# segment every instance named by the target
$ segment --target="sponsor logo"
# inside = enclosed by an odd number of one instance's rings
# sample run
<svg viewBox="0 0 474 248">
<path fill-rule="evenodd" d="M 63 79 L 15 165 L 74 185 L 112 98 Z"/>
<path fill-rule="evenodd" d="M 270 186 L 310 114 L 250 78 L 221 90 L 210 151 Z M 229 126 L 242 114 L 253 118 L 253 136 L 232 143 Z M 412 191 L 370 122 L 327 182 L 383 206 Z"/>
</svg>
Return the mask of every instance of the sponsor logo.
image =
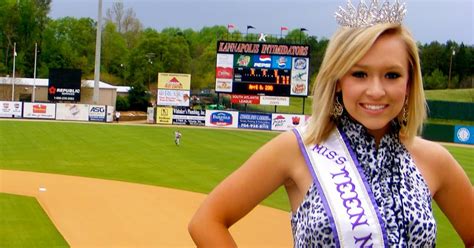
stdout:
<svg viewBox="0 0 474 248">
<path fill-rule="evenodd" d="M 249 65 L 251 58 L 249 55 L 240 55 L 237 60 L 237 64 L 238 66 L 247 67 Z"/>
<path fill-rule="evenodd" d="M 52 87 L 49 87 L 48 91 L 50 95 L 51 93 L 53 96 L 56 92 L 56 88 L 53 86 L 51 86 Z"/>
<path fill-rule="evenodd" d="M 307 65 L 307 63 L 306 59 L 301 58 L 297 58 L 295 59 L 294 68 L 297 69 L 306 69 Z"/>
<path fill-rule="evenodd" d="M 9 107 L 9 103 L 3 103 L 3 108 L 8 109 Z"/>
<path fill-rule="evenodd" d="M 292 124 L 296 126 L 299 125 L 300 121 L 300 117 L 296 116 L 293 116 L 292 119 Z"/>
<path fill-rule="evenodd" d="M 292 92 L 296 94 L 300 94 L 304 93 L 306 89 L 306 85 L 304 84 L 294 84 L 292 88 Z"/>
<path fill-rule="evenodd" d="M 232 79 L 233 75 L 233 69 L 231 68 L 217 67 L 216 74 L 216 78 L 221 78 Z"/>
<path fill-rule="evenodd" d="M 262 68 L 271 68 L 271 56 L 269 55 L 255 55 L 254 58 L 255 63 L 254 61 L 253 67 Z"/>
<path fill-rule="evenodd" d="M 286 67 L 287 65 L 287 59 L 288 61 L 287 57 L 283 56 L 281 56 L 278 58 L 277 65 L 278 63 L 278 68 L 282 68 L 282 69 Z"/>
<path fill-rule="evenodd" d="M 273 119 L 273 126 L 276 127 L 283 127 L 285 123 L 286 119 L 284 116 L 280 115 L 279 115 Z"/>
<path fill-rule="evenodd" d="M 468 129 L 463 127 L 458 129 L 457 134 L 458 139 L 462 142 L 466 142 L 468 141 L 470 137 L 470 133 Z"/>
<path fill-rule="evenodd" d="M 179 82 L 179 80 L 175 77 L 174 77 L 166 83 L 165 84 L 165 88 L 170 89 L 183 89 L 183 86 L 181 82 Z"/>
<path fill-rule="evenodd" d="M 210 119 L 211 124 L 219 126 L 228 126 L 233 124 L 233 117 L 231 114 L 224 112 L 215 112 L 211 114 Z"/>
<path fill-rule="evenodd" d="M 90 111 L 90 112 L 99 113 L 103 113 L 105 112 L 105 108 L 103 107 L 92 107 Z"/>
<path fill-rule="evenodd" d="M 46 105 L 38 104 L 34 105 L 33 106 L 33 113 L 46 113 L 47 107 Z"/>
<path fill-rule="evenodd" d="M 14 105 L 14 109 L 15 107 L 16 109 L 20 108 L 20 104 L 19 103 L 15 103 Z"/>
</svg>

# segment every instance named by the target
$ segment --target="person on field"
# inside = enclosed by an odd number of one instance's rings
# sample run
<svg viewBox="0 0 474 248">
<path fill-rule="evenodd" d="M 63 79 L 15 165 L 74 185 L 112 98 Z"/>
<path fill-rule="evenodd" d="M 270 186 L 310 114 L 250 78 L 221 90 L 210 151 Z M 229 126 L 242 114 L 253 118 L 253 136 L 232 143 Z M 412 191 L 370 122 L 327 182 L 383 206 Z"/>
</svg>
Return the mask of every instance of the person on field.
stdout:
<svg viewBox="0 0 474 248">
<path fill-rule="evenodd" d="M 426 117 L 426 109 L 417 44 L 407 28 L 401 23 L 405 13 L 405 7 L 397 1 L 392 5 L 373 0 L 354 9 L 351 4 L 335 13 L 340 26 L 330 40 L 313 88 L 313 111 L 307 125 L 281 134 L 260 148 L 238 169 L 217 186 L 209 195 L 194 215 L 188 227 L 191 236 L 198 247 L 237 247 L 228 229 L 280 186 L 285 186 L 291 207 L 291 223 L 294 247 L 434 247 L 436 240 L 436 224 L 432 208 L 432 199 L 441 208 L 467 247 L 474 247 L 474 190 L 466 174 L 458 163 L 446 149 L 440 145 L 417 136 Z"/>
<path fill-rule="evenodd" d="M 174 134 L 175 136 L 175 142 L 176 146 L 180 146 L 180 140 L 182 135 L 177 129 L 177 132 L 176 130 Z"/>
<path fill-rule="evenodd" d="M 121 114 L 119 111 L 116 111 L 115 113 L 115 117 L 117 124 L 119 122 Z"/>
</svg>

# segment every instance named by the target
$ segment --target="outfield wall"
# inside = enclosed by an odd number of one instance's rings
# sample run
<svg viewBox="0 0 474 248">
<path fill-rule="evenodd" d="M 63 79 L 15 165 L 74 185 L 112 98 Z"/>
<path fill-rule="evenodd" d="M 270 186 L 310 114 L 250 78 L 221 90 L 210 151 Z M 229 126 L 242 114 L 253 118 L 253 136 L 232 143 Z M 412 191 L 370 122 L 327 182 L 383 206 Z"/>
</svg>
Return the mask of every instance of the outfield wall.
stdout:
<svg viewBox="0 0 474 248">
<path fill-rule="evenodd" d="M 214 110 L 195 110 L 187 108 L 159 107 L 148 109 L 147 123 L 155 124 L 201 126 L 221 128 L 229 128 L 280 131 L 290 130 L 299 126 L 305 125 L 310 116 L 295 114 L 265 113 L 255 113 L 234 111 Z M 0 101 L 0 118 L 13 118 L 44 119 L 92 122 L 112 122 L 114 114 L 114 106 L 66 103 L 38 103 L 11 101 Z M 422 136 L 427 139 L 436 141 L 451 142 L 474 145 L 474 126 L 464 126 L 444 125 L 426 124 Z"/>
<path fill-rule="evenodd" d="M 0 118 L 14 118 L 37 119 L 63 120 L 72 121 L 81 121 L 104 122 L 112 122 L 113 120 L 114 106 L 84 104 L 66 103 L 39 103 L 11 101 L 0 101 Z"/>
</svg>

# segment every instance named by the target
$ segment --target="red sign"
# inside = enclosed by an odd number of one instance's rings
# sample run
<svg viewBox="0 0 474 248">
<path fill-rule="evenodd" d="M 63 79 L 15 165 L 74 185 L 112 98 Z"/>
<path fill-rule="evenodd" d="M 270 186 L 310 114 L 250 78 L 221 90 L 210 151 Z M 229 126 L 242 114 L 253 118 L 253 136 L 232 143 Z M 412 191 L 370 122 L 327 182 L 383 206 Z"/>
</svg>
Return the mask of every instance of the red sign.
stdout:
<svg viewBox="0 0 474 248">
<path fill-rule="evenodd" d="M 231 101 L 232 103 L 249 104 L 260 104 L 260 96 L 254 95 L 237 95 L 233 94 L 232 96 L 231 94 Z"/>
</svg>

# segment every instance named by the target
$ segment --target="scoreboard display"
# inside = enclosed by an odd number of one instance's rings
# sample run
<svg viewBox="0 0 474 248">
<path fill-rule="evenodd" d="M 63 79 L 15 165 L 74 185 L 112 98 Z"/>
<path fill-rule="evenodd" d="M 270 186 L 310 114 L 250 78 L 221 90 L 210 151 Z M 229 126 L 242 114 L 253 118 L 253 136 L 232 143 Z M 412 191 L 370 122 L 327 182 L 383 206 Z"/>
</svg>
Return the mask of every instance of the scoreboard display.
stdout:
<svg viewBox="0 0 474 248">
<path fill-rule="evenodd" d="M 309 54 L 310 50 L 308 45 L 297 45 L 265 43 L 223 41 L 217 41 L 217 48 L 216 73 L 216 92 L 235 94 L 276 96 L 308 96 L 309 62 Z"/>
</svg>

